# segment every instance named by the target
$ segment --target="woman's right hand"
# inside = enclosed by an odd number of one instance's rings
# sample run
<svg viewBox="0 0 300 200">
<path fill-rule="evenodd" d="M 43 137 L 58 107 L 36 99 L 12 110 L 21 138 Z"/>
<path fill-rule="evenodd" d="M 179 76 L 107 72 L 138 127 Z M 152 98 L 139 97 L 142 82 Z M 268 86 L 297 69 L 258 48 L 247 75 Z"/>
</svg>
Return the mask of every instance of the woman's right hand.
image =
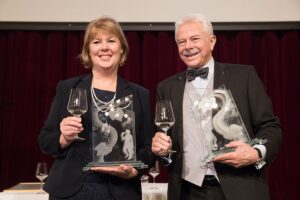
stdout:
<svg viewBox="0 0 300 200">
<path fill-rule="evenodd" d="M 81 118 L 79 117 L 75 117 L 71 116 L 63 119 L 60 124 L 60 129 L 61 133 L 60 138 L 60 146 L 63 148 L 67 147 L 69 145 L 74 141 L 76 136 L 81 132 L 83 131 L 83 126 L 81 122 Z"/>
</svg>

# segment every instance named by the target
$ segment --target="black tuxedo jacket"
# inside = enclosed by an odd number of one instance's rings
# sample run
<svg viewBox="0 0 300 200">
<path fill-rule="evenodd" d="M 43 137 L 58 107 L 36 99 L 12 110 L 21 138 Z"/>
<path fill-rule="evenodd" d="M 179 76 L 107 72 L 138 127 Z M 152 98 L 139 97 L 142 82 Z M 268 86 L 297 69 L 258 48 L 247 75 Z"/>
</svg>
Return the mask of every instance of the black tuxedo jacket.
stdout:
<svg viewBox="0 0 300 200">
<path fill-rule="evenodd" d="M 68 98 L 71 88 L 78 87 L 87 89 L 89 105 L 92 103 L 90 91 L 91 85 L 92 75 L 89 74 L 59 82 L 57 88 L 56 95 L 52 103 L 49 114 L 44 126 L 41 131 L 39 138 L 39 143 L 42 151 L 55 157 L 55 161 L 51 168 L 49 175 L 45 184 L 44 189 L 50 194 L 59 197 L 67 197 L 72 195 L 79 191 L 88 172 L 83 172 L 82 168 L 92 161 L 92 154 L 90 151 L 92 143 L 90 137 L 92 125 L 91 124 L 91 110 L 89 109 L 87 113 L 82 116 L 84 124 L 84 132 L 79 134 L 86 139 L 84 142 L 74 142 L 66 149 L 62 150 L 59 145 L 60 129 L 60 123 L 62 119 L 70 115 L 67 110 Z M 147 164 L 151 164 L 154 156 L 151 152 L 151 142 L 154 132 L 154 126 L 152 120 L 151 114 L 149 92 L 144 88 L 118 77 L 116 99 L 132 94 L 133 96 L 133 108 L 135 112 L 136 145 L 137 159 Z M 116 200 L 136 200 L 141 199 L 141 193 L 140 176 L 127 180 L 108 175 L 109 184 L 109 189 Z"/>
<path fill-rule="evenodd" d="M 281 129 L 277 118 L 273 115 L 271 102 L 264 89 L 263 85 L 257 75 L 253 66 L 226 64 L 215 62 L 214 83 L 214 88 L 218 88 L 224 84 L 226 88 L 230 90 L 246 127 L 251 138 L 257 137 L 266 139 L 269 141 L 265 144 L 267 152 L 266 158 L 267 164 L 270 164 L 275 157 L 281 144 Z M 182 112 L 183 96 L 186 81 L 185 72 L 181 72 L 159 83 L 157 90 L 157 99 L 170 99 L 174 109 L 174 113 L 176 121 L 175 125 L 171 128 L 170 133 L 173 143 L 173 148 L 177 151 L 172 158 L 173 162 L 169 165 L 169 180 L 168 199 L 173 200 L 180 200 L 180 195 L 182 166 L 183 132 L 183 116 Z M 258 170 L 252 165 L 237 169 L 226 165 L 215 163 L 215 167 L 224 193 L 228 200 L 254 200 L 264 200 L 269 199 L 268 188 L 265 175 L 265 169 Z"/>
</svg>

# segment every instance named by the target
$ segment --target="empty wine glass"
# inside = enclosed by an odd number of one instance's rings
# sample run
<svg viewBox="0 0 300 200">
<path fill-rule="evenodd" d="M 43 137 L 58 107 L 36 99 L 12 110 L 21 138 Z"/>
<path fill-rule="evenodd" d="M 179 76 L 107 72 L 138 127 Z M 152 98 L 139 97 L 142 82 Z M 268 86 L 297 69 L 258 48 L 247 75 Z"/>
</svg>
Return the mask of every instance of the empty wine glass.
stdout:
<svg viewBox="0 0 300 200">
<path fill-rule="evenodd" d="M 40 188 L 40 192 L 38 193 L 44 193 L 43 190 L 43 184 L 44 180 L 48 177 L 48 170 L 47 163 L 45 162 L 38 162 L 35 175 L 37 179 L 38 178 L 39 179 L 41 183 Z"/>
<path fill-rule="evenodd" d="M 74 116 L 77 117 L 82 117 L 80 116 L 87 112 L 88 109 L 87 96 L 86 90 L 82 88 L 73 88 L 70 93 L 67 108 L 70 113 Z M 86 140 L 83 138 L 78 136 L 78 135 L 73 139 L 78 140 Z"/>
<path fill-rule="evenodd" d="M 160 100 L 156 102 L 155 122 L 155 125 L 164 131 L 165 134 L 167 134 L 167 132 L 169 129 L 169 128 L 173 126 L 175 122 L 175 119 L 172 106 L 171 101 L 167 100 Z M 177 151 L 171 150 L 167 152 L 169 153 L 173 153 Z"/>
<path fill-rule="evenodd" d="M 155 178 L 160 174 L 160 170 L 159 161 L 156 161 L 154 166 L 149 169 L 149 174 L 152 176 L 153 180 L 154 185 L 155 183 Z"/>
</svg>

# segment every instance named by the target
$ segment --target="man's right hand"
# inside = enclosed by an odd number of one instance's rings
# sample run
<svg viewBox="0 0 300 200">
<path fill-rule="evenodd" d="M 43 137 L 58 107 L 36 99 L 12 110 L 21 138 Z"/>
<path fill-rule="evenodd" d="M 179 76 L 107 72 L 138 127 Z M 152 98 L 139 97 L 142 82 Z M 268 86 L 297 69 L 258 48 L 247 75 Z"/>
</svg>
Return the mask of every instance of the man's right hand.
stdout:
<svg viewBox="0 0 300 200">
<path fill-rule="evenodd" d="M 153 138 L 152 139 L 152 148 L 151 148 L 153 153 L 159 156 L 167 156 L 172 148 L 172 141 L 170 137 L 171 136 L 166 135 L 166 134 L 161 132 L 157 132 Z"/>
</svg>

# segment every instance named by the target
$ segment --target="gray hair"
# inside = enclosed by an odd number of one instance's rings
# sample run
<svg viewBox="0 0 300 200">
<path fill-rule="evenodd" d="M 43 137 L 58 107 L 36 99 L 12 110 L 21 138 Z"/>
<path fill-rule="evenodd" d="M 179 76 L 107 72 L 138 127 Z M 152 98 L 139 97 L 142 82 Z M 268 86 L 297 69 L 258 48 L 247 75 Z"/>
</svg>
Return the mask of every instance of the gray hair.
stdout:
<svg viewBox="0 0 300 200">
<path fill-rule="evenodd" d="M 213 35 L 213 28 L 212 24 L 204 15 L 197 13 L 191 13 L 186 15 L 175 22 L 175 40 L 176 38 L 177 33 L 179 26 L 180 26 L 185 23 L 190 22 L 197 22 L 203 24 L 204 29 L 209 35 Z"/>
</svg>

